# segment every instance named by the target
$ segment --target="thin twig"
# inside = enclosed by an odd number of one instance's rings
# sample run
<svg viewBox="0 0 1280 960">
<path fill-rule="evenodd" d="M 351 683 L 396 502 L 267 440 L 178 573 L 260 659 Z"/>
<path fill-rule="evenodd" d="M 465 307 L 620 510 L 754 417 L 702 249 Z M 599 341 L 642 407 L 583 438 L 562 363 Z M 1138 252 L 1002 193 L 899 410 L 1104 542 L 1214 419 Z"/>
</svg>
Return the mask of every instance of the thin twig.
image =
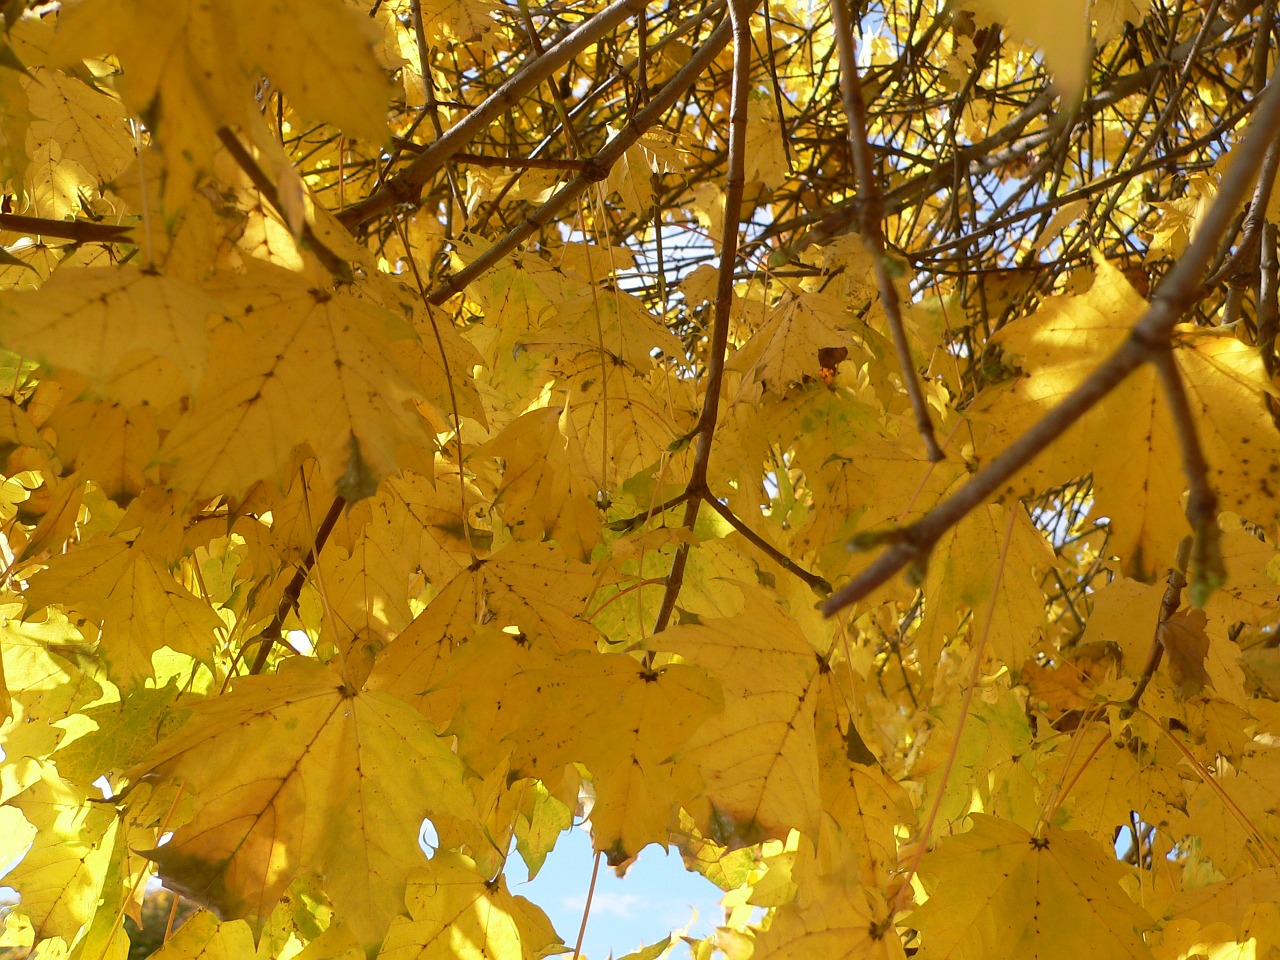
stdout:
<svg viewBox="0 0 1280 960">
<path fill-rule="evenodd" d="M 235 134 L 228 127 L 220 127 L 217 132 L 220 141 L 266 201 L 287 222 L 283 205 L 275 185 L 257 163 Z M 350 268 L 348 263 L 329 249 L 316 235 L 309 221 L 304 221 L 302 227 L 302 237 L 308 248 L 328 271 L 336 277 L 350 277 Z"/>
<path fill-rule="evenodd" d="M 745 183 L 746 135 L 752 46 L 749 21 L 752 0 L 729 0 L 729 22 L 733 37 L 733 56 L 727 172 L 722 241 L 711 340 L 709 345 L 703 408 L 693 433 L 696 445 L 693 465 L 686 489 L 690 496 L 685 506 L 683 526 L 692 531 L 707 488 L 707 473 L 716 426 L 729 337 L 729 323 L 734 294 L 733 288 Z M 689 551 L 688 543 L 681 543 L 675 553 L 653 633 L 660 633 L 669 623 L 681 589 Z"/>
<path fill-rule="evenodd" d="M 1192 549 L 1192 537 L 1186 537 L 1179 543 L 1174 566 L 1170 572 L 1166 591 L 1163 598 L 1150 653 L 1133 691 L 1121 712 L 1122 718 L 1128 716 L 1138 709 L 1141 698 L 1159 666 L 1162 659 L 1164 649 L 1160 634 L 1160 626 L 1167 622 L 1179 606 L 1182 592 L 1187 583 L 1185 576 Z"/>
<path fill-rule="evenodd" d="M 1273 378 L 1277 372 L 1276 340 L 1278 327 L 1280 327 L 1280 300 L 1277 293 L 1280 282 L 1280 259 L 1277 255 L 1277 229 L 1275 224 L 1267 224 L 1264 229 L 1260 248 L 1257 314 L 1257 346 L 1267 378 Z"/>
<path fill-rule="evenodd" d="M 853 36 L 844 0 L 833 0 L 831 6 L 833 25 L 838 43 L 841 93 L 848 125 L 848 137 L 858 183 L 860 231 L 872 254 L 881 303 L 892 334 L 903 382 L 911 404 L 928 459 L 935 462 L 944 460 L 945 456 L 936 440 L 927 402 L 924 397 L 903 324 L 898 293 L 890 273 L 882 225 L 883 203 L 867 139 L 865 108 L 857 65 Z"/>
<path fill-rule="evenodd" d="M 1187 250 L 1158 287 L 1153 301 L 1124 342 L 1063 400 L 957 491 L 918 521 L 898 533 L 893 544 L 827 601 L 823 610 L 828 616 L 868 595 L 906 565 L 926 557 L 940 536 L 969 512 L 981 504 L 1135 370 L 1168 347 L 1170 331 L 1193 302 L 1203 274 L 1260 167 L 1266 151 L 1280 131 L 1280 83 L 1272 82 L 1264 93 L 1249 132 L 1235 152 L 1234 163 L 1221 184 L 1219 192 Z"/>
<path fill-rule="evenodd" d="M 1220 545 L 1220 531 L 1217 524 L 1218 499 L 1208 479 L 1208 465 L 1201 446 L 1195 421 L 1182 378 L 1171 349 L 1156 351 L 1152 359 L 1167 398 L 1179 443 L 1189 491 L 1186 513 L 1193 530 L 1191 574 L 1191 594 L 1193 603 L 1200 607 L 1211 592 L 1226 580 Z"/>
<path fill-rule="evenodd" d="M 0 229 L 29 235 L 50 237 L 82 243 L 98 242 L 105 243 L 129 241 L 133 229 L 131 225 L 110 224 L 79 220 L 58 220 L 0 212 Z"/>
<path fill-rule="evenodd" d="M 730 37 L 727 20 L 716 28 L 690 60 L 671 79 L 645 108 L 638 112 L 626 126 L 596 154 L 587 160 L 582 171 L 562 187 L 523 221 L 457 273 L 436 287 L 427 298 L 429 303 L 440 305 L 465 288 L 528 238 L 549 226 L 560 211 L 583 195 L 592 184 L 606 179 L 611 168 L 623 155 L 674 103 L 679 96 L 698 79 Z"/>
<path fill-rule="evenodd" d="M 384 212 L 401 203 L 415 203 L 426 185 L 444 165 L 501 115 L 515 106 L 523 96 L 551 77 L 555 71 L 644 7 L 646 0 L 618 0 L 568 33 L 546 50 L 544 56 L 536 56 L 461 120 L 425 149 L 399 173 L 385 181 L 372 195 L 338 213 L 337 220 L 354 232 Z"/>
<path fill-rule="evenodd" d="M 800 579 L 816 592 L 825 596 L 830 594 L 832 589 L 830 583 L 823 577 L 805 570 L 758 534 L 749 528 L 729 507 L 713 496 L 706 496 L 704 501 L 740 534 L 758 549 L 781 567 Z"/>
<path fill-rule="evenodd" d="M 249 674 L 260 674 L 265 667 L 269 655 L 274 644 L 279 641 L 284 622 L 290 612 L 296 607 L 304 585 L 339 517 L 346 502 L 342 496 L 336 496 L 315 534 L 313 545 L 287 585 L 272 621 L 259 635 L 247 643 L 259 642 L 260 646 Z"/>
</svg>

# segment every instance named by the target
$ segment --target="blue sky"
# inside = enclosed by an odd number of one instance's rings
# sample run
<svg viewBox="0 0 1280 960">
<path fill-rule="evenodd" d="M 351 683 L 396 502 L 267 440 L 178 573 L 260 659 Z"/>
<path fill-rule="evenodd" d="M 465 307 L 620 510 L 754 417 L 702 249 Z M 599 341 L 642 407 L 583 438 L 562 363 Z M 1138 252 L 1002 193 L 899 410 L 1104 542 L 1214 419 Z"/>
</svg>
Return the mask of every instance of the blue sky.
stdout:
<svg viewBox="0 0 1280 960">
<path fill-rule="evenodd" d="M 722 919 L 721 891 L 702 876 L 686 871 L 679 854 L 652 845 L 644 850 L 622 879 L 604 862 L 601 866 L 583 944 L 583 955 L 591 960 L 605 960 L 610 954 L 619 957 L 662 939 L 672 932 L 692 924 L 687 934 L 698 938 L 710 934 Z M 564 833 L 535 879 L 528 882 L 525 867 L 517 854 L 508 861 L 506 875 L 511 892 L 537 903 L 549 916 L 556 929 L 572 949 L 580 925 L 592 871 L 594 855 L 588 835 L 578 827 Z M 671 955 L 676 958 L 688 958 L 689 949 L 679 944 Z"/>
</svg>

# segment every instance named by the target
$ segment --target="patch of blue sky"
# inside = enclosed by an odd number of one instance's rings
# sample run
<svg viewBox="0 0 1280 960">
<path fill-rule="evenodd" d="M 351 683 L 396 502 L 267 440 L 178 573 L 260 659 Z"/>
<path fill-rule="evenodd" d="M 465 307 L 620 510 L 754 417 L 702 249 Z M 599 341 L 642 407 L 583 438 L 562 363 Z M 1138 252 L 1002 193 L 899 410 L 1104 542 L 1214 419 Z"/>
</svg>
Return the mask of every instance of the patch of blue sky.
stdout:
<svg viewBox="0 0 1280 960">
<path fill-rule="evenodd" d="M 590 960 L 620 957 L 662 940 L 675 930 L 695 939 L 708 936 L 722 920 L 721 891 L 703 876 L 687 871 L 678 853 L 651 846 L 645 849 L 621 878 L 602 861 L 583 940 L 582 955 Z M 563 834 L 534 880 L 528 880 L 524 863 L 514 853 L 507 865 L 506 874 L 510 891 L 539 905 L 548 915 L 556 929 L 572 949 L 580 927 L 595 858 L 588 834 L 578 827 Z M 671 955 L 675 957 L 689 957 L 689 948 L 679 944 Z"/>
</svg>

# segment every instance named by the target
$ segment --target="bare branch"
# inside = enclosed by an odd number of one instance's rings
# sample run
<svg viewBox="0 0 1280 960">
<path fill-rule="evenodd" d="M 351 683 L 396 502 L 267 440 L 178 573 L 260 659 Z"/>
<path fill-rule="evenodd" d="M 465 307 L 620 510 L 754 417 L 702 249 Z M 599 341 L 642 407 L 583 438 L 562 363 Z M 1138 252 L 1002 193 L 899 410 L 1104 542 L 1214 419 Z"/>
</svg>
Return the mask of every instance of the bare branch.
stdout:
<svg viewBox="0 0 1280 960">
<path fill-rule="evenodd" d="M 691 495 L 685 507 L 683 526 L 692 529 L 707 489 L 706 478 L 717 421 L 729 334 L 729 323 L 733 298 L 733 287 L 745 183 L 745 147 L 752 47 L 749 20 L 753 0 L 729 0 L 730 23 L 733 34 L 733 65 L 724 221 L 711 340 L 709 347 L 703 408 L 695 429 L 695 458 L 687 488 Z M 653 632 L 660 633 L 669 623 L 681 588 L 688 555 L 688 544 L 681 544 L 676 551 Z"/>
<path fill-rule="evenodd" d="M 133 228 L 129 225 L 111 224 L 77 220 L 57 220 L 0 212 L 0 229 L 35 236 L 43 236 L 69 240 L 80 243 L 99 242 L 103 243 L 128 242 Z"/>
<path fill-rule="evenodd" d="M 729 39 L 729 25 L 727 21 L 716 28 L 693 57 L 632 120 L 624 129 L 593 157 L 586 161 L 585 168 L 517 226 L 464 268 L 434 289 L 427 300 L 436 305 L 442 304 L 493 266 L 525 240 L 549 225 L 560 211 L 583 195 L 591 184 L 605 179 L 610 169 L 647 129 L 654 125 L 686 89 L 693 84 Z"/>
<path fill-rule="evenodd" d="M 364 200 L 338 213 L 336 218 L 353 232 L 397 204 L 417 202 L 423 188 L 449 159 L 461 151 L 494 120 L 517 103 L 526 93 L 551 77 L 553 73 L 630 16 L 637 15 L 644 7 L 644 0 L 618 0 L 567 34 L 521 69 L 478 106 L 426 148 L 407 166 Z"/>
<path fill-rule="evenodd" d="M 928 459 L 935 462 L 946 459 L 936 439 L 931 418 L 905 332 L 897 290 L 890 275 L 882 226 L 883 204 L 867 139 L 865 110 L 853 36 L 844 0 L 832 0 L 831 9 L 839 52 L 841 93 L 848 124 L 848 136 L 858 182 L 858 206 L 861 235 L 871 249 L 881 304 L 892 334 L 904 386 L 908 395 Z"/>
</svg>

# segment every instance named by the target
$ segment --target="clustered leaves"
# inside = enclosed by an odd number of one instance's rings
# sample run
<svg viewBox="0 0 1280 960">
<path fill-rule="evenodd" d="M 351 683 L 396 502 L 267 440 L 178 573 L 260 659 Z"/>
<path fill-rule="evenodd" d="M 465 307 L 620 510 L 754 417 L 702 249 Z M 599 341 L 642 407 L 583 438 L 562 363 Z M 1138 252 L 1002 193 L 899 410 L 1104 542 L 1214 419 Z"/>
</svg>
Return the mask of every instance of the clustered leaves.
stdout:
<svg viewBox="0 0 1280 960">
<path fill-rule="evenodd" d="M 7 0 L 0 57 L 0 562 L 0 862 L 17 897 L 0 934 L 4 956 L 123 960 L 137 936 L 150 877 L 198 909 L 156 956 L 531 960 L 570 949 L 539 908 L 507 890 L 503 871 L 514 854 L 535 874 L 565 828 L 585 820 L 598 856 L 621 871 L 649 844 L 670 847 L 725 891 L 723 924 L 688 947 L 695 958 L 1265 957 L 1280 949 L 1280 653 L 1280 442 L 1277 374 L 1280 91 L 1273 90 L 1275 0 L 888 0 L 837 7 L 773 0 L 680 4 L 390 0 Z"/>
</svg>

